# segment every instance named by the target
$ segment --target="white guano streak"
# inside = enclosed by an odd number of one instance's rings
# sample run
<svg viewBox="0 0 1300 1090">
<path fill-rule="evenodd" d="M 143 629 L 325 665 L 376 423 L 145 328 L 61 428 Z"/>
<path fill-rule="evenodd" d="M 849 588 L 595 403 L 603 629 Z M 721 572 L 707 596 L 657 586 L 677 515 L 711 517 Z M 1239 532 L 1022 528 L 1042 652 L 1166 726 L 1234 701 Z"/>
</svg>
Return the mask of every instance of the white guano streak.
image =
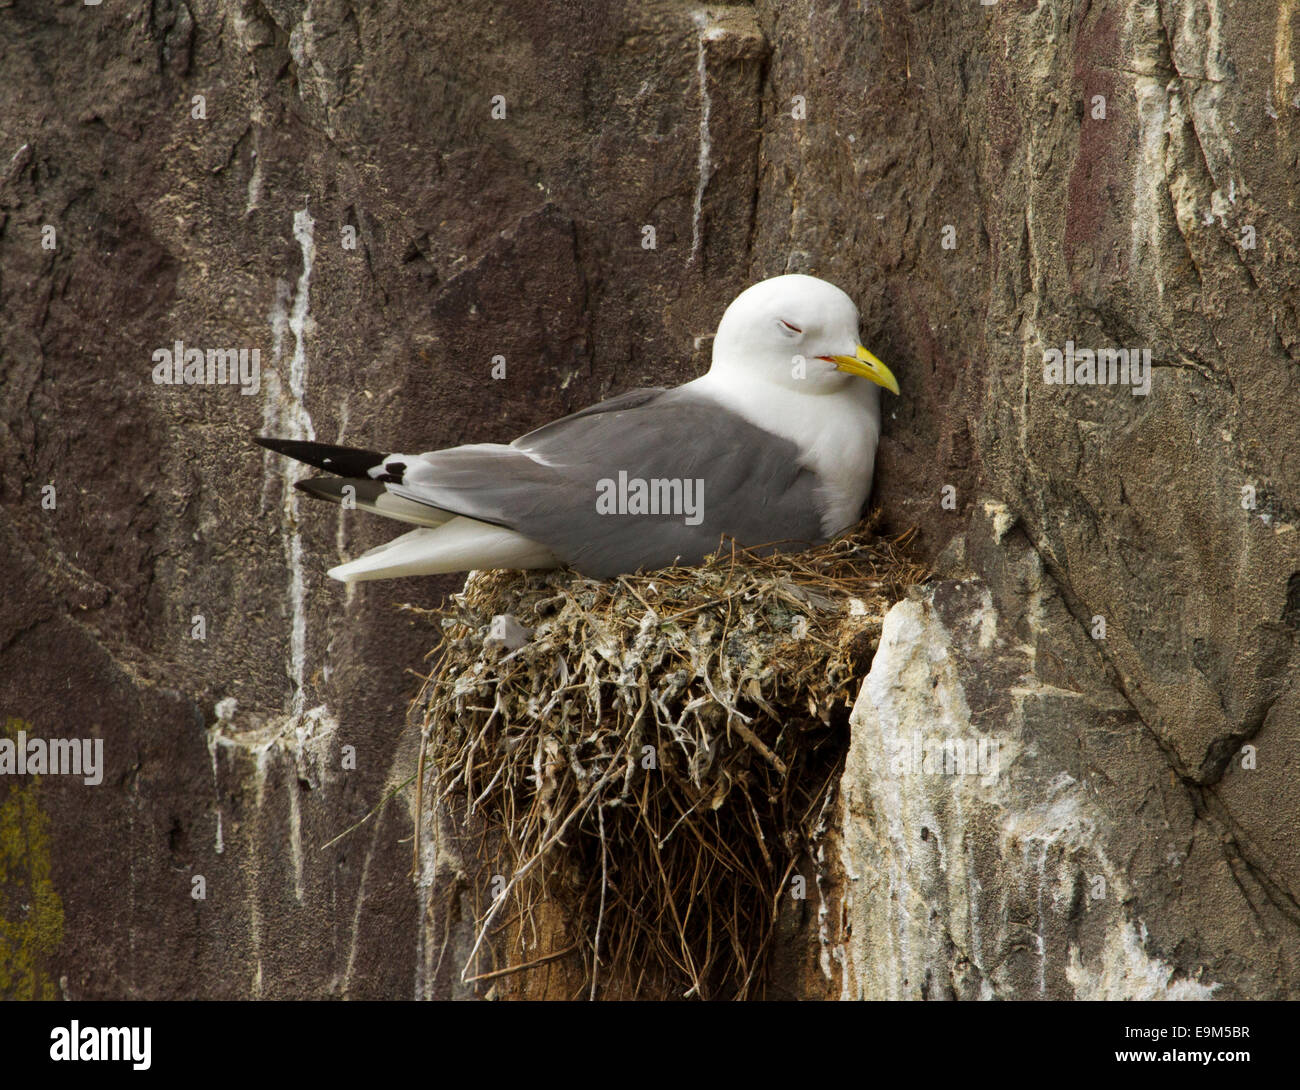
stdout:
<svg viewBox="0 0 1300 1090">
<path fill-rule="evenodd" d="M 301 249 L 303 266 L 289 307 L 286 312 L 287 285 L 279 284 L 270 318 L 273 334 L 274 381 L 268 382 L 264 416 L 268 433 L 299 440 L 315 440 L 314 427 L 304 401 L 307 375 L 306 336 L 311 327 L 309 312 L 310 281 L 314 259 L 314 221 L 305 207 L 294 215 L 293 234 Z M 306 649 L 306 616 L 302 542 L 299 530 L 299 495 L 293 484 L 305 474 L 303 468 L 294 461 L 285 470 L 282 504 L 282 539 L 289 573 L 288 592 L 291 618 L 289 675 L 295 683 L 292 713 L 297 718 L 305 713 Z M 287 393 L 280 382 L 278 366 L 282 358 L 285 330 L 293 334 L 295 345 L 289 364 Z"/>
<path fill-rule="evenodd" d="M 705 28 L 708 20 L 706 13 L 698 12 L 692 17 L 701 30 L 698 39 L 697 67 L 699 86 L 699 104 L 700 112 L 699 135 L 698 176 L 693 208 L 693 236 L 690 262 L 695 264 L 703 243 L 702 214 L 703 199 L 712 173 L 710 131 L 711 98 L 708 91 L 706 45 L 708 34 Z"/>
</svg>

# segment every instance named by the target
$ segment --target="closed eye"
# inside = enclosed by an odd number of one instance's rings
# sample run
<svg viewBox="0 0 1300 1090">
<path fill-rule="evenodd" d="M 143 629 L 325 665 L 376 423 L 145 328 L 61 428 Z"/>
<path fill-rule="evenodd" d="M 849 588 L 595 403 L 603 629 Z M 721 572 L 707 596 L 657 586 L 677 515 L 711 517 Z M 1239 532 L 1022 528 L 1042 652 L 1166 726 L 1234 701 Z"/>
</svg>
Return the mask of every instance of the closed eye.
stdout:
<svg viewBox="0 0 1300 1090">
<path fill-rule="evenodd" d="M 785 330 L 793 334 L 802 334 L 804 330 L 784 320 L 778 319 L 779 325 Z"/>
</svg>

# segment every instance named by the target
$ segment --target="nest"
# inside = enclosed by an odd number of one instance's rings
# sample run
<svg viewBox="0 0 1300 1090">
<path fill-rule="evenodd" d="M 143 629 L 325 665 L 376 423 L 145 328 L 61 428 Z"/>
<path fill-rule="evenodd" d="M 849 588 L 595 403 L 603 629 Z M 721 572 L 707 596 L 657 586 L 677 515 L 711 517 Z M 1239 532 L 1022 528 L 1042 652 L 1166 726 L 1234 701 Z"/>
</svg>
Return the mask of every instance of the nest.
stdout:
<svg viewBox="0 0 1300 1090">
<path fill-rule="evenodd" d="M 412 707 L 424 730 L 416 801 L 451 816 L 498 878 L 477 897 L 475 942 L 461 978 L 502 993 L 619 998 L 762 998 L 778 914 L 822 827 L 847 748 L 847 716 L 876 646 L 885 611 L 927 573 L 906 557 L 905 539 L 875 540 L 865 524 L 823 546 L 799 553 L 762 555 L 727 545 L 698 568 L 671 568 L 599 583 L 570 572 L 480 572 L 432 616 L 444 637 L 431 654 L 437 663 Z M 528 976 L 545 968 L 548 978 L 539 985 Z"/>
</svg>

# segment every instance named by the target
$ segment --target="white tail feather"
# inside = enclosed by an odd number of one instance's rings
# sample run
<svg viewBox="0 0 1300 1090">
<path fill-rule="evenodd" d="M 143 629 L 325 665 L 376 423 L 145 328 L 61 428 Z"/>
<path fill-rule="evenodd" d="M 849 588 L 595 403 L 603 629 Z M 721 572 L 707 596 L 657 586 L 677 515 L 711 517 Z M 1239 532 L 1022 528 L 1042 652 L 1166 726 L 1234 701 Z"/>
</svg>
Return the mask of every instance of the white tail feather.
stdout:
<svg viewBox="0 0 1300 1090">
<path fill-rule="evenodd" d="M 386 492 L 377 497 L 374 503 L 369 503 L 359 499 L 354 501 L 357 509 L 369 511 L 395 520 L 422 526 L 433 527 L 441 526 L 456 516 L 451 513 L 414 502 Z"/>
<path fill-rule="evenodd" d="M 328 576 L 346 583 L 404 576 L 440 574 L 492 568 L 523 569 L 554 568 L 560 564 L 551 550 L 511 530 L 464 517 L 456 517 L 436 528 L 421 528 L 408 532 L 352 561 L 329 569 Z"/>
</svg>

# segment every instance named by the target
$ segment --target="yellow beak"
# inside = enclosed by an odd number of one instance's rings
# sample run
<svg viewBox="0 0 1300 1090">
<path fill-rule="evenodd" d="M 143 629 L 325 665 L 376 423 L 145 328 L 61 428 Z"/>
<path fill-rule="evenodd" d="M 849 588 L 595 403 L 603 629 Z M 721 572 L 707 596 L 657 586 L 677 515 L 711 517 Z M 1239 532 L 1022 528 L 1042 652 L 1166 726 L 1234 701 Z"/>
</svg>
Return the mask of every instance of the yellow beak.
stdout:
<svg viewBox="0 0 1300 1090">
<path fill-rule="evenodd" d="M 866 378 L 897 395 L 901 392 L 897 380 L 885 364 L 864 347 L 859 344 L 855 356 L 841 355 L 825 357 L 836 364 L 838 370 Z"/>
</svg>

